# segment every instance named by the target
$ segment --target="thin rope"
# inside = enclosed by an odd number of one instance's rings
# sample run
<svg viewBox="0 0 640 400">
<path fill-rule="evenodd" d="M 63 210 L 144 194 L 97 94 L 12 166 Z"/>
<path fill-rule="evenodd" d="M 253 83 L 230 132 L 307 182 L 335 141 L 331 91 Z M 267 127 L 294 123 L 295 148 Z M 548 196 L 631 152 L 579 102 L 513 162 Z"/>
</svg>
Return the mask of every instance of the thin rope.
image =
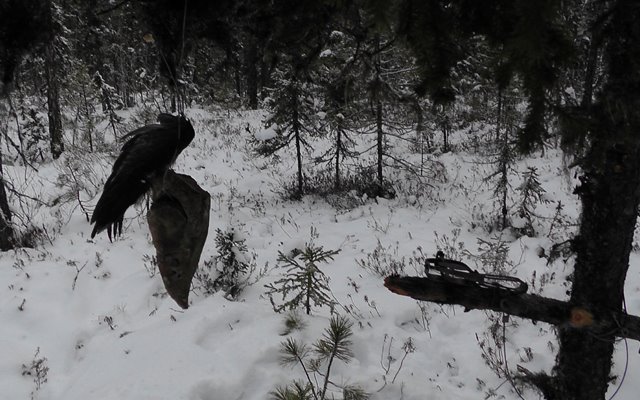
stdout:
<svg viewBox="0 0 640 400">
<path fill-rule="evenodd" d="M 182 67 L 183 58 L 184 54 L 185 40 L 186 25 L 188 0 L 185 0 L 183 12 L 182 30 L 181 45 L 180 54 L 177 67 Z M 182 90 L 177 90 L 178 102 L 177 107 L 179 114 L 182 114 L 184 111 L 186 100 L 184 91 L 183 87 Z M 179 88 L 176 86 L 177 89 Z"/>
</svg>

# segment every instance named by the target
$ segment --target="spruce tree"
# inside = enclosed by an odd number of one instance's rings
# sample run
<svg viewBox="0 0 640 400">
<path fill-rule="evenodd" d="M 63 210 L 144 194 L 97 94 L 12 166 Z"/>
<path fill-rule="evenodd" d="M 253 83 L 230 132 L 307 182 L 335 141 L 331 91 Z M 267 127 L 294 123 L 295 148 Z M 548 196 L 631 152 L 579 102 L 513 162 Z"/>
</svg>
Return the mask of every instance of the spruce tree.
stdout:
<svg viewBox="0 0 640 400">
<path fill-rule="evenodd" d="M 341 31 L 334 30 L 330 35 L 327 48 L 320 54 L 319 66 L 317 74 L 322 90 L 323 105 L 322 110 L 322 117 L 319 123 L 320 127 L 331 136 L 334 144 L 321 156 L 315 161 L 329 165 L 333 168 L 334 182 L 334 189 L 337 191 L 341 189 L 341 179 L 344 174 L 342 170 L 342 165 L 347 158 L 354 158 L 359 155 L 354 149 L 354 141 L 352 137 L 354 133 L 354 121 L 358 112 L 355 103 L 355 99 L 358 94 L 358 81 L 356 63 L 359 56 L 357 49 L 356 38 Z"/>
<path fill-rule="evenodd" d="M 545 204 L 549 203 L 545 196 L 546 191 L 541 185 L 536 167 L 529 167 L 526 171 L 522 173 L 523 181 L 516 189 L 520 196 L 516 212 L 518 217 L 523 220 L 524 224 L 519 229 L 522 234 L 533 237 L 536 233 L 533 223 L 535 217 L 534 210 L 538 204 Z"/>
<path fill-rule="evenodd" d="M 311 314 L 312 306 L 322 307 L 326 306 L 333 308 L 334 303 L 328 283 L 329 279 L 319 268 L 319 263 L 328 263 L 340 251 L 332 250 L 324 250 L 322 246 L 316 246 L 311 240 L 302 251 L 297 249 L 290 254 L 286 254 L 280 251 L 278 253 L 278 267 L 286 270 L 283 276 L 273 283 L 266 285 L 268 295 L 275 311 L 292 310 L 302 306 L 307 315 Z M 279 304 L 273 297 L 280 296 L 283 302 Z"/>
<path fill-rule="evenodd" d="M 233 230 L 225 232 L 220 229 L 216 229 L 216 233 L 215 242 L 218 253 L 215 258 L 215 263 L 218 271 L 218 275 L 212 283 L 213 290 L 221 290 L 225 292 L 225 297 L 231 300 L 237 300 L 247 284 L 246 280 L 248 275 L 255 269 L 255 265 L 251 266 L 252 260 L 247 260 L 247 247 L 244 239 L 239 239 Z"/>
<path fill-rule="evenodd" d="M 298 64 L 298 60 L 290 56 L 286 63 L 281 64 L 272 77 L 274 88 L 268 91 L 270 95 L 266 103 L 267 108 L 271 114 L 264 124 L 276 131 L 276 136 L 260 144 L 256 149 L 259 154 L 265 156 L 272 155 L 280 150 L 288 147 L 293 144 L 295 148 L 297 170 L 296 185 L 292 198 L 299 199 L 304 193 L 303 152 L 308 146 L 307 135 L 313 134 L 316 123 L 315 117 L 317 113 L 316 106 L 313 97 L 315 92 L 313 83 L 309 80 L 304 67 Z"/>
<path fill-rule="evenodd" d="M 45 47 L 45 73 L 47 85 L 47 97 L 48 119 L 51 155 L 55 159 L 59 158 L 64 150 L 64 144 L 62 138 L 62 120 L 60 102 L 60 82 L 62 66 L 61 57 L 62 44 L 58 34 L 62 28 L 62 11 L 53 0 L 47 0 L 47 23 L 48 38 Z"/>
</svg>

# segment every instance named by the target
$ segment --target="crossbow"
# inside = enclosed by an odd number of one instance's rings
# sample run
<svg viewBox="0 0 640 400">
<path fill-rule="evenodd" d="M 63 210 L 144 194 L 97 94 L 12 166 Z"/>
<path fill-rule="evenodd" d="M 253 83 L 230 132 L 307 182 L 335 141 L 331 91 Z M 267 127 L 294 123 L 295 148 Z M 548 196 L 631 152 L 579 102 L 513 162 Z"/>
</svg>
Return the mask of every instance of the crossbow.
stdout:
<svg viewBox="0 0 640 400">
<path fill-rule="evenodd" d="M 515 295 L 526 293 L 528 286 L 525 282 L 515 277 L 491 274 L 486 274 L 473 270 L 463 262 L 447 259 L 445 260 L 443 251 L 438 251 L 435 258 L 427 258 L 425 262 L 425 270 L 427 278 L 438 282 L 442 282 L 471 287 L 490 288 L 503 290 Z"/>
</svg>

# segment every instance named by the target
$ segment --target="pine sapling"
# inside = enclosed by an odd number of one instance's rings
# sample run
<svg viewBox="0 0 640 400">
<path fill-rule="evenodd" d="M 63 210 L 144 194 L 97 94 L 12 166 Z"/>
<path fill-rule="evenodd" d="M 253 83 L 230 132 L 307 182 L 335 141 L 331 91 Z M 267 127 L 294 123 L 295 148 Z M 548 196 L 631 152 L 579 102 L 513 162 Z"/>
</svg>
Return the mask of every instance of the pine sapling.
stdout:
<svg viewBox="0 0 640 400">
<path fill-rule="evenodd" d="M 305 249 L 295 251 L 289 254 L 278 251 L 278 266 L 287 270 L 282 278 L 273 283 L 266 286 L 268 295 L 275 311 L 292 310 L 303 306 L 307 315 L 311 314 L 311 305 L 320 307 L 325 306 L 333 307 L 334 303 L 330 295 L 331 291 L 328 286 L 329 278 L 317 267 L 320 262 L 328 263 L 340 251 L 332 250 L 325 250 L 320 246 L 315 246 L 312 241 L 305 245 Z M 277 294 L 281 295 L 283 303 L 277 305 L 273 297 Z"/>
<path fill-rule="evenodd" d="M 287 387 L 280 387 L 270 394 L 274 400 L 302 400 L 311 399 L 316 400 L 335 399 L 335 391 L 329 389 L 330 384 L 342 391 L 342 400 L 367 400 L 369 395 L 357 386 L 338 387 L 331 378 L 332 368 L 336 360 L 349 363 L 353 356 L 351 348 L 352 343 L 351 338 L 353 334 L 351 321 L 344 316 L 334 315 L 331 319 L 329 327 L 325 329 L 323 335 L 310 347 L 294 339 L 290 338 L 281 343 L 281 364 L 288 366 L 300 366 L 304 373 L 306 382 L 295 381 Z"/>
<path fill-rule="evenodd" d="M 298 381 L 294 381 L 291 385 L 283 387 L 279 386 L 274 391 L 270 393 L 271 397 L 269 398 L 272 400 L 314 400 L 315 398 L 311 391 L 312 386 L 310 384 Z"/>
</svg>

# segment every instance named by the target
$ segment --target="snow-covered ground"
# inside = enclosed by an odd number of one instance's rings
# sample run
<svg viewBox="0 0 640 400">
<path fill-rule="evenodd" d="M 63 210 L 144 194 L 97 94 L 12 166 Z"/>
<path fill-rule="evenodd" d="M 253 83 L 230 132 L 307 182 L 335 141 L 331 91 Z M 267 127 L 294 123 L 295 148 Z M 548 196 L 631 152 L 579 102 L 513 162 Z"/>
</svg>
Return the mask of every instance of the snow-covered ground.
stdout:
<svg viewBox="0 0 640 400">
<path fill-rule="evenodd" d="M 187 111 L 196 129 L 196 139 L 182 154 L 173 169 L 191 175 L 212 197 L 210 230 L 199 267 L 216 255 L 215 229 L 236 230 L 260 268 L 267 266 L 267 274 L 243 292 L 239 302 L 227 301 L 220 292 L 206 297 L 196 284 L 190 298 L 190 308 L 182 311 L 167 295 L 149 257 L 155 254 L 141 204 L 128 212 L 123 236 L 111 244 L 104 233 L 90 241 L 90 227 L 68 180 L 60 179 L 74 165 L 79 180 L 89 178 L 80 194 L 83 205 L 90 209 L 113 160 L 104 154 L 67 153 L 61 160 L 37 166 L 39 170 L 5 167 L 16 188 L 46 202 L 61 198 L 54 207 L 33 205 L 20 211 L 49 238 L 36 248 L 0 253 L 0 399 L 81 400 L 90 399 L 115 400 L 174 399 L 197 400 L 267 399 L 276 386 L 306 379 L 302 369 L 280 364 L 285 315 L 275 313 L 263 286 L 276 280 L 283 270 L 276 268 L 278 251 L 286 252 L 311 241 L 311 227 L 318 232 L 313 242 L 327 250 L 341 250 L 333 261 L 319 266 L 328 277 L 338 312 L 353 320 L 353 358 L 349 364 L 336 360 L 330 381 L 338 385 L 359 385 L 374 399 L 441 400 L 498 398 L 519 399 L 507 379 L 497 376 L 483 359 L 483 352 L 498 351 L 489 329 L 492 320 L 501 320 L 501 315 L 424 303 L 393 294 L 383 286 L 383 278 L 360 265 L 378 248 L 378 261 L 406 259 L 406 274 L 421 274 L 409 261 L 420 251 L 432 257 L 438 248 L 457 253 L 474 268 L 483 269 L 463 254 L 478 254 L 478 238 L 495 244 L 500 234 L 485 231 L 483 217 L 493 213 L 491 185 L 482 181 L 492 172 L 470 149 L 431 157 L 444 165 L 448 182 L 428 181 L 429 185 L 411 186 L 411 177 L 399 175 L 398 197 L 392 200 L 353 198 L 349 208 L 311 195 L 298 202 L 282 199 L 282 183 L 291 181 L 295 171 L 294 156 L 285 150 L 277 161 L 253 156 L 247 141 L 252 136 L 245 127 L 261 136 L 260 113 L 215 112 L 194 108 Z M 548 255 L 552 241 L 548 237 L 557 200 L 563 202 L 566 227 L 552 229 L 557 240 L 575 228 L 578 201 L 572 193 L 574 175 L 564 169 L 560 153 L 548 151 L 541 157 L 519 160 L 515 168 L 521 172 L 535 165 L 550 203 L 537 208 L 541 218 L 536 239 L 503 234 L 512 264 L 508 273 L 528 282 L 531 291 L 561 299 L 566 298 L 566 277 L 571 271 L 572 260 L 560 259 L 550 265 L 538 255 L 543 248 Z M 519 365 L 533 372 L 552 368 L 557 347 L 552 326 L 513 318 L 506 324 L 506 355 L 511 372 Z M 620 377 L 628 360 L 628 372 L 616 399 L 635 400 L 640 392 L 638 342 L 617 343 L 614 371 Z M 315 308 L 310 316 L 302 315 L 306 327 L 289 335 L 310 345 L 322 335 L 330 320 L 329 308 Z M 640 315 L 640 259 L 633 253 L 626 291 L 628 311 Z M 471 139 L 460 132 L 455 138 L 460 149 Z M 405 159 L 420 160 L 420 156 L 400 149 Z M 536 400 L 539 394 L 525 389 L 522 397 Z M 341 399 L 340 391 L 330 384 L 331 395 Z M 610 395 L 618 388 L 620 378 L 610 386 Z M 502 327 L 495 336 L 502 339 Z"/>
</svg>

